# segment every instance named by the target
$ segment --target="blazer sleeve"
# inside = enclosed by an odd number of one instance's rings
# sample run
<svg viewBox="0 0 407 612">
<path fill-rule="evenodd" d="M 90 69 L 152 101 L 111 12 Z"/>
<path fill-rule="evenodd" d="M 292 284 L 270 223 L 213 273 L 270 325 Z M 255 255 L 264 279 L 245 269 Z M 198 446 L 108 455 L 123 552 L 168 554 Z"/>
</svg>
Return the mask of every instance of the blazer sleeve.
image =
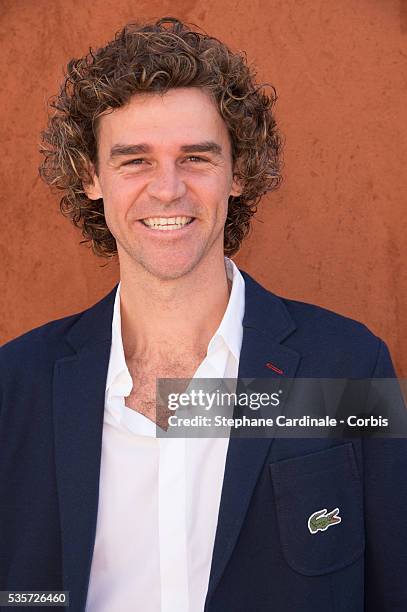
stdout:
<svg viewBox="0 0 407 612">
<path fill-rule="evenodd" d="M 366 546 L 365 565 L 365 612 L 406 612 L 407 608 L 407 438 L 364 438 L 362 442 L 363 454 Z M 392 378 L 396 377 L 388 349 L 383 342 L 379 341 L 378 355 L 372 378 Z"/>
</svg>

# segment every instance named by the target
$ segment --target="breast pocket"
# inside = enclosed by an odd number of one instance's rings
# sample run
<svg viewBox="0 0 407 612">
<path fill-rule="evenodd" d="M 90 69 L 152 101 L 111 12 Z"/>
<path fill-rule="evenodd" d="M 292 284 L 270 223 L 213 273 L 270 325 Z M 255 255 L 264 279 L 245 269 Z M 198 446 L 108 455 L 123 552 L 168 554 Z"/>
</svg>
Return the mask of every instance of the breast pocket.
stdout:
<svg viewBox="0 0 407 612">
<path fill-rule="evenodd" d="M 362 501 L 362 486 L 357 467 L 352 443 L 345 443 L 311 454 L 280 461 L 270 465 L 271 475 L 275 498 L 280 536 L 284 556 L 287 562 L 295 571 L 308 576 L 322 575 L 339 570 L 351 564 L 362 555 L 365 546 Z"/>
</svg>

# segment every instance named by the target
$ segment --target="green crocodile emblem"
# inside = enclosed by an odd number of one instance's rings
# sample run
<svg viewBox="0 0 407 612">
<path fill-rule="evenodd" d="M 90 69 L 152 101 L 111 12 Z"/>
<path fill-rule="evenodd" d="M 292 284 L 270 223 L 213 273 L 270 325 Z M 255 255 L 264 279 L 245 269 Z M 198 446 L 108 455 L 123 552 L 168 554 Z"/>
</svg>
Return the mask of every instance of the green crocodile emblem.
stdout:
<svg viewBox="0 0 407 612">
<path fill-rule="evenodd" d="M 311 534 L 315 534 L 319 531 L 323 531 L 327 530 L 331 526 L 337 524 L 341 522 L 341 518 L 342 517 L 338 516 L 339 508 L 335 508 L 335 509 L 328 513 L 326 508 L 315 512 L 309 517 L 308 522 L 308 528 Z"/>
</svg>

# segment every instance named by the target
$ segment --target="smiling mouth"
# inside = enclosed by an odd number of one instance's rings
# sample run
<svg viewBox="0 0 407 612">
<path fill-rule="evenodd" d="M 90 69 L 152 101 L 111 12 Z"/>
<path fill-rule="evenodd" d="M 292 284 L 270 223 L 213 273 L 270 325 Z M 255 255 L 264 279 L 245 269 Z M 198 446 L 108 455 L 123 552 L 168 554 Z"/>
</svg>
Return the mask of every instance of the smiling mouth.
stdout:
<svg viewBox="0 0 407 612">
<path fill-rule="evenodd" d="M 151 217 L 140 220 L 143 225 L 152 229 L 164 231 L 180 229 L 190 224 L 194 221 L 195 217 L 180 216 L 175 217 L 164 218 L 160 217 Z"/>
</svg>

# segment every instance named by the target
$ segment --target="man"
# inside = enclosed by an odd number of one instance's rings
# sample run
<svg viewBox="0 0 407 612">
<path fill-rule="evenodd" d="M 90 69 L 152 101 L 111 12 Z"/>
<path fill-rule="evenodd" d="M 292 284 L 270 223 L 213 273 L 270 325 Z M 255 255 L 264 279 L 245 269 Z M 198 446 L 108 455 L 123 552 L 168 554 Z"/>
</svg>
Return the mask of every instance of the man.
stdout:
<svg viewBox="0 0 407 612">
<path fill-rule="evenodd" d="M 279 298 L 262 288 L 228 258 L 239 250 L 260 196 L 278 186 L 280 141 L 271 109 L 273 100 L 256 86 L 244 59 L 217 40 L 192 30 L 174 18 L 143 26 L 128 26 L 103 48 L 71 63 L 44 136 L 42 176 L 63 191 L 61 209 L 79 227 L 98 255 L 120 258 L 120 285 L 92 308 L 33 330 L 3 347 L 0 354 L 2 396 L 0 426 L 0 590 L 69 590 L 71 610 L 92 612 L 141 610 L 145 612 L 349 611 L 390 612 L 407 609 L 407 526 L 406 445 L 404 440 L 313 438 L 159 438 L 155 428 L 166 431 L 168 414 L 156 415 L 155 385 L 158 378 L 359 378 L 389 378 L 395 375 L 386 346 L 362 325 L 319 308 Z"/>
</svg>

